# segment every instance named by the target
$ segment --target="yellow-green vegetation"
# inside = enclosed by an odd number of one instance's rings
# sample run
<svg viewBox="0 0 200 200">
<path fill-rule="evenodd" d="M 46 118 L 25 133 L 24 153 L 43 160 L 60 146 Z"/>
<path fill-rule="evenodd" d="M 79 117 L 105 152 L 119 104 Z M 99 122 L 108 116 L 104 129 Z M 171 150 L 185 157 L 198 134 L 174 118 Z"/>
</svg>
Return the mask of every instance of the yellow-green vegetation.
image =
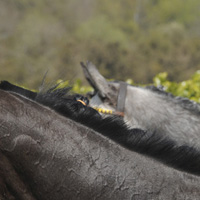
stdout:
<svg viewBox="0 0 200 200">
<path fill-rule="evenodd" d="M 79 79 L 76 80 L 73 84 L 72 86 L 69 82 L 70 81 L 64 81 L 60 79 L 61 80 L 57 80 L 57 84 L 59 84 L 57 88 L 72 87 L 72 91 L 75 93 L 80 94 L 85 94 L 89 92 L 93 91 L 92 87 L 88 86 L 85 86 L 83 85 L 81 80 Z"/>
<path fill-rule="evenodd" d="M 171 93 L 175 96 L 179 96 L 187 98 L 197 102 L 200 103 L 200 71 L 197 71 L 192 77 L 191 79 L 185 81 L 179 82 L 173 82 L 168 80 L 168 75 L 166 72 L 160 73 L 153 78 L 153 82 L 151 85 L 159 86 L 163 86 L 165 90 L 166 91 Z M 75 81 L 73 85 L 72 85 L 72 91 L 75 93 L 83 94 L 83 95 L 87 93 L 87 92 L 91 92 L 93 90 L 92 87 L 88 86 L 84 86 L 84 85 L 80 79 L 79 79 Z M 61 84 L 59 84 L 59 88 L 71 86 L 69 83 L 69 81 L 66 81 L 59 80 L 56 82 Z M 134 81 L 131 79 L 127 79 L 126 81 L 128 84 L 135 85 Z"/>
<path fill-rule="evenodd" d="M 154 80 L 154 85 L 158 86 L 160 85 L 164 86 L 164 87 L 166 91 L 171 93 L 176 96 L 180 96 L 185 97 L 200 103 L 200 71 L 197 71 L 192 77 L 191 79 L 184 81 L 176 83 L 177 82 L 170 82 L 167 78 L 167 74 L 166 72 L 158 74 L 158 75 L 154 77 L 153 82 Z"/>
</svg>

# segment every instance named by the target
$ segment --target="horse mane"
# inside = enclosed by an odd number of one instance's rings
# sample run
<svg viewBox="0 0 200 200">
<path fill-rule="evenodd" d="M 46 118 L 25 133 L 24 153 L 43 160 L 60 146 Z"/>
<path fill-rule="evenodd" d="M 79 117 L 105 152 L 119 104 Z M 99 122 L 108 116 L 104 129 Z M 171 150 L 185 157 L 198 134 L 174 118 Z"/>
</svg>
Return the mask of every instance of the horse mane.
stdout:
<svg viewBox="0 0 200 200">
<path fill-rule="evenodd" d="M 174 141 L 168 137 L 163 135 L 158 132 L 152 132 L 151 130 L 145 131 L 138 129 L 132 129 L 128 127 L 121 117 L 111 116 L 104 118 L 95 110 L 91 107 L 85 106 L 81 103 L 73 100 L 67 96 L 65 92 L 70 90 L 67 88 L 55 90 L 45 93 L 39 93 L 36 99 L 36 101 L 40 103 L 53 109 L 59 113 L 84 125 L 113 140 L 128 149 L 157 159 L 161 161 L 166 164 L 178 169 L 200 175 L 200 153 L 198 149 L 191 146 L 185 145 L 180 146 Z"/>
<path fill-rule="evenodd" d="M 73 99 L 73 95 L 69 95 L 70 88 L 65 88 L 59 89 L 51 88 L 48 90 L 43 92 L 39 92 L 33 100 L 45 106 L 49 107 L 57 112 L 62 115 L 86 126 L 103 135 L 113 140 L 128 149 L 154 158 L 164 163 L 177 169 L 195 174 L 200 176 L 200 153 L 198 149 L 194 147 L 186 145 L 182 145 L 180 146 L 174 141 L 168 137 L 155 131 L 153 132 L 150 130 L 146 131 L 139 129 L 133 129 L 127 126 L 121 117 L 111 116 L 104 118 L 94 109 L 79 102 Z M 4 89 L 0 85 L 0 89 Z M 10 91 L 14 92 L 13 90 Z"/>
<path fill-rule="evenodd" d="M 174 103 L 179 105 L 183 108 L 187 110 L 192 112 L 197 115 L 200 115 L 200 104 L 191 100 L 190 100 L 187 98 L 182 97 L 178 96 L 174 96 L 174 95 L 170 93 L 165 91 L 162 89 L 155 86 L 146 86 L 145 88 L 162 96 L 168 97 L 167 98 L 167 100 L 174 102 Z"/>
</svg>

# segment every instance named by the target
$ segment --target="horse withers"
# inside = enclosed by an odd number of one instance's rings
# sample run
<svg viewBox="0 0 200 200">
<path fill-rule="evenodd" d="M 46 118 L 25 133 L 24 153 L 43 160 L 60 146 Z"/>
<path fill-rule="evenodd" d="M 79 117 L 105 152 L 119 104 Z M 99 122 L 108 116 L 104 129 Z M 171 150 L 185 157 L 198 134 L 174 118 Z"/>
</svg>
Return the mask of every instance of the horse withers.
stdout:
<svg viewBox="0 0 200 200">
<path fill-rule="evenodd" d="M 138 200 L 147 199 L 198 199 L 200 195 L 199 177 L 175 170 L 164 165 L 150 158 L 126 149 L 118 145 L 102 135 L 104 133 L 111 133 L 115 131 L 116 135 L 120 135 L 121 131 L 128 131 L 121 121 L 114 118 L 103 119 L 97 114 L 80 103 L 71 99 L 68 101 L 65 97 L 57 99 L 54 105 L 51 97 L 57 94 L 49 94 L 42 98 L 41 101 L 50 101 L 55 107 L 53 108 L 59 108 L 63 100 L 65 103 L 64 112 L 61 114 L 66 116 L 64 117 L 58 114 L 59 110 L 55 111 L 37 102 L 11 92 L 0 90 L 0 150 L 1 154 L 0 169 L 0 184 L 4 189 L 0 189 L 0 197 L 7 200 L 12 199 L 34 200 L 35 199 L 46 200 L 69 199 L 73 200 L 96 199 L 134 199 Z M 135 129 L 134 135 L 145 133 L 143 131 Z M 94 123 L 96 127 L 90 128 Z"/>
</svg>

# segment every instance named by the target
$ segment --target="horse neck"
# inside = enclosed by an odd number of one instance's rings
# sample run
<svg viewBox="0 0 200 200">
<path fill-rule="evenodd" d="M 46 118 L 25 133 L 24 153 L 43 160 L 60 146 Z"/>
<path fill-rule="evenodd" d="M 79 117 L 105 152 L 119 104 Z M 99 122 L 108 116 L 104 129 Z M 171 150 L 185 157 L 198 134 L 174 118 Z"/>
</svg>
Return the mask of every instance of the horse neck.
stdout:
<svg viewBox="0 0 200 200">
<path fill-rule="evenodd" d="M 168 136 L 176 141 L 176 142 L 181 144 L 186 143 L 200 147 L 200 117 L 192 112 L 188 110 L 183 108 L 180 104 L 175 102 L 172 98 L 165 95 L 159 94 L 148 89 L 128 86 L 127 95 L 125 105 L 125 119 L 131 127 L 140 128 L 144 130 L 153 130 L 151 131 L 158 130 L 162 134 Z"/>
</svg>

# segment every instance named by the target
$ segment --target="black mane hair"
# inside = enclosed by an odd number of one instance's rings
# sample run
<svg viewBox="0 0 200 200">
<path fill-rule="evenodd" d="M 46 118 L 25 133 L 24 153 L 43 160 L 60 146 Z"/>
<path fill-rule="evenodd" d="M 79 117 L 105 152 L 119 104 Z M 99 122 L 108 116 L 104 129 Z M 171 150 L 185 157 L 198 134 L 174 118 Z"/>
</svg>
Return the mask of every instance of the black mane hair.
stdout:
<svg viewBox="0 0 200 200">
<path fill-rule="evenodd" d="M 126 125 L 121 117 L 110 117 L 102 118 L 97 111 L 90 107 L 84 105 L 78 101 L 74 100 L 73 96 L 68 96 L 69 88 L 58 89 L 50 89 L 45 92 L 38 93 L 34 98 L 30 97 L 33 100 L 41 104 L 49 107 L 64 116 L 84 125 L 113 140 L 128 149 L 137 152 L 154 158 L 164 163 L 177 169 L 198 175 L 200 175 L 200 154 L 199 150 L 191 146 L 183 145 L 179 146 L 176 142 L 163 135 L 158 132 L 144 131 L 140 129 L 131 129 Z M 12 84 L 9 83 L 9 91 L 16 92 L 23 91 L 23 88 L 15 90 L 17 86 L 11 87 Z M 5 86 L 5 82 L 0 82 L 0 89 L 7 90 Z M 25 95 L 28 99 L 30 93 L 25 93 L 29 95 Z M 18 94 L 24 95 L 24 92 Z"/>
</svg>

